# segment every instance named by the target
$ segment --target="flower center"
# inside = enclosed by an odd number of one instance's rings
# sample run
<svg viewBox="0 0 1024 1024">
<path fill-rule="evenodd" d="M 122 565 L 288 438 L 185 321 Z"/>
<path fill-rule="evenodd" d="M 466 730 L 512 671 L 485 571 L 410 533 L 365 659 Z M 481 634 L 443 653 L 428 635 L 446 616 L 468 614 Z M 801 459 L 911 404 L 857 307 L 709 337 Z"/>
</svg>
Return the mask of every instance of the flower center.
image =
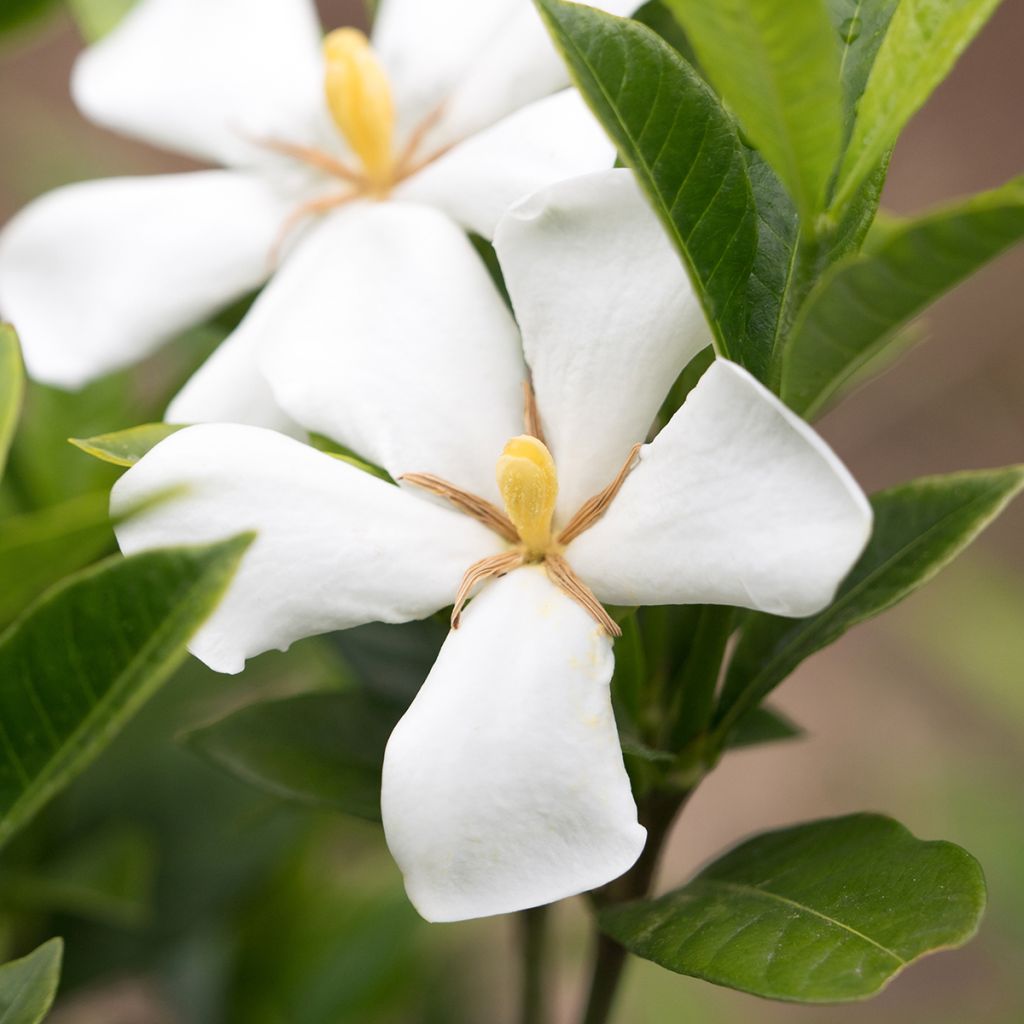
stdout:
<svg viewBox="0 0 1024 1024">
<path fill-rule="evenodd" d="M 542 557 L 552 545 L 552 522 L 558 491 L 558 482 L 554 460 L 545 444 L 537 438 L 529 435 L 523 435 L 512 439 L 506 444 L 497 464 L 497 483 L 504 502 L 506 513 L 514 525 L 528 556 Z"/>
<path fill-rule="evenodd" d="M 396 160 L 394 150 L 395 110 L 390 83 L 386 73 L 365 35 L 357 29 L 343 28 L 329 33 L 324 40 L 323 49 L 326 67 L 325 80 L 326 101 L 335 124 L 361 162 L 367 181 L 376 188 L 386 191 L 393 179 Z"/>
<path fill-rule="evenodd" d="M 524 383 L 526 433 L 507 442 L 497 464 L 496 478 L 505 507 L 504 512 L 492 503 L 433 474 L 405 473 L 399 479 L 449 500 L 460 511 L 484 524 L 513 546 L 511 550 L 487 557 L 469 566 L 455 596 L 451 625 L 457 630 L 463 607 L 479 585 L 529 563 L 542 563 L 552 583 L 581 605 L 610 637 L 621 636 L 621 629 L 586 584 L 578 577 L 564 555 L 565 548 L 603 516 L 621 488 L 635 464 L 642 445 L 635 443 L 618 474 L 604 489 L 585 501 L 572 518 L 555 535 L 551 527 L 558 493 L 558 481 L 554 459 L 542 439 L 543 433 L 532 388 L 528 382 Z"/>
</svg>

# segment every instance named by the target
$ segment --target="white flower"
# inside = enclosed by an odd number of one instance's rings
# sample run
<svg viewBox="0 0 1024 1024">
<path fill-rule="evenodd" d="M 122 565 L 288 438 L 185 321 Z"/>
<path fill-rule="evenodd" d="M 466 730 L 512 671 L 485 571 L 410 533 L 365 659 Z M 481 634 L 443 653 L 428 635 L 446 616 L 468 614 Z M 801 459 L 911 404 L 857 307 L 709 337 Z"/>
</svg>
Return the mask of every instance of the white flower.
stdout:
<svg viewBox="0 0 1024 1024">
<path fill-rule="evenodd" d="M 277 264 L 321 234 L 320 244 L 337 250 L 359 245 L 361 209 L 373 201 L 397 200 L 391 212 L 401 237 L 451 230 L 455 223 L 489 237 L 498 218 L 512 201 L 550 182 L 611 165 L 614 151 L 567 78 L 530 0 L 382 0 L 372 49 L 357 31 L 342 29 L 322 39 L 313 0 L 141 0 L 116 30 L 79 57 L 71 85 L 80 110 L 100 125 L 226 169 L 97 181 L 65 186 L 28 205 L 0 235 L 0 313 L 19 328 L 30 373 L 41 381 L 71 388 L 137 360 L 173 336 L 264 283 Z M 284 425 L 243 344 L 231 344 L 173 409 L 180 422 L 217 419 Z M 397 268 L 367 286 L 399 294 L 406 285 Z M 627 14 L 636 0 L 608 0 L 605 8 Z M 419 203 L 445 213 L 430 219 Z M 345 273 L 361 273 L 356 259 Z"/>
<path fill-rule="evenodd" d="M 742 368 L 717 360 L 654 442 L 641 446 L 676 374 L 709 340 L 706 324 L 673 252 L 627 171 L 608 171 L 551 187 L 516 206 L 497 229 L 496 244 L 522 334 L 487 280 L 468 302 L 461 267 L 475 256 L 459 233 L 444 235 L 444 245 L 398 248 L 399 224 L 389 208 L 368 208 L 358 258 L 371 264 L 399 259 L 413 295 L 366 292 L 339 270 L 294 337 L 269 330 L 264 369 L 289 414 L 383 466 L 405 484 L 399 488 L 275 432 L 237 425 L 190 426 L 156 446 L 114 488 L 115 513 L 178 484 L 189 492 L 117 527 L 125 552 L 256 529 L 259 533 L 224 601 L 194 642 L 193 652 L 217 670 L 238 672 L 246 658 L 311 634 L 375 620 L 398 622 L 428 615 L 455 601 L 462 580 L 483 582 L 387 747 L 382 804 L 386 835 L 415 906 L 432 921 L 510 912 L 599 886 L 629 868 L 645 843 L 618 745 L 609 694 L 614 626 L 600 604 L 724 603 L 797 617 L 826 606 L 867 540 L 871 516 L 865 497 L 827 446 Z M 346 324 L 373 323 L 386 344 L 365 346 L 361 334 L 323 328 L 331 309 L 343 310 Z M 523 419 L 524 350 L 536 397 Z"/>
</svg>

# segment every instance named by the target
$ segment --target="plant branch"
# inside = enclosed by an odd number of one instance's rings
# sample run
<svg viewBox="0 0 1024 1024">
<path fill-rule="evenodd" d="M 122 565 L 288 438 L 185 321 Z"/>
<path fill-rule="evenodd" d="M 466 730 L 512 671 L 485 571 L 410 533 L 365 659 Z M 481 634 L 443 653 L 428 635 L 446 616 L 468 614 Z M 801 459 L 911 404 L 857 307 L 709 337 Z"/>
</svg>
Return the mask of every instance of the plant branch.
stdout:
<svg viewBox="0 0 1024 1024">
<path fill-rule="evenodd" d="M 649 894 L 665 843 L 673 823 L 693 792 L 681 793 L 654 793 L 640 806 L 640 821 L 648 829 L 648 838 L 641 856 L 629 872 L 591 894 L 596 908 L 645 897 Z M 582 1024 L 607 1024 L 618 992 L 628 952 L 615 941 L 598 931 L 591 982 Z"/>
<path fill-rule="evenodd" d="M 526 910 L 517 915 L 520 928 L 520 937 L 522 953 L 521 1004 L 521 1024 L 546 1024 L 548 1019 L 544 988 L 544 973 L 548 917 L 548 906 L 541 906 Z"/>
</svg>

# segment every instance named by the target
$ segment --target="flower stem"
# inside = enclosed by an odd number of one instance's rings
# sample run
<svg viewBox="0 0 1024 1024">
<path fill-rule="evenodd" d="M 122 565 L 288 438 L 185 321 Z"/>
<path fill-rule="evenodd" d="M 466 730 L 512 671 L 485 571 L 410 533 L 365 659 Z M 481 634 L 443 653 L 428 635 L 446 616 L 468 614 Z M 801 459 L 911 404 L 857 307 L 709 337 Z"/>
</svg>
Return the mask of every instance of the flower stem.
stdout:
<svg viewBox="0 0 1024 1024">
<path fill-rule="evenodd" d="M 518 915 L 522 950 L 521 1009 L 521 1024 L 546 1024 L 548 1018 L 545 998 L 544 973 L 547 931 L 547 905 L 525 910 Z"/>
<path fill-rule="evenodd" d="M 664 845 L 675 819 L 691 795 L 692 790 L 682 793 L 653 793 L 640 806 L 640 819 L 648 831 L 648 839 L 640 858 L 629 872 L 591 894 L 596 908 L 641 898 L 649 894 Z M 627 950 L 612 939 L 598 932 L 589 993 L 581 1024 L 605 1024 L 609 1023 L 626 962 Z"/>
</svg>

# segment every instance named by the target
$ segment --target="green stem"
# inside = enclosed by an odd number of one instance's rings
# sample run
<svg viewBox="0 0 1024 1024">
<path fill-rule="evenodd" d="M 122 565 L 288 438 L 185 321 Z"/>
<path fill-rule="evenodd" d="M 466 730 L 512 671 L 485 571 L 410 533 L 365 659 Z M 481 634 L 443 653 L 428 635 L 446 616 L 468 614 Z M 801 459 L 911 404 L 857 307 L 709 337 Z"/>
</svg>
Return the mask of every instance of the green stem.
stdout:
<svg viewBox="0 0 1024 1024">
<path fill-rule="evenodd" d="M 630 871 L 591 895 L 597 908 L 644 897 L 649 894 L 664 845 L 674 820 L 691 795 L 691 791 L 683 794 L 653 793 L 640 808 L 640 819 L 648 831 L 648 838 L 641 856 Z M 581 1024 L 608 1024 L 619 989 L 628 953 L 623 947 L 602 933 L 598 932 L 589 992 Z"/>
<path fill-rule="evenodd" d="M 518 917 L 521 929 L 522 963 L 522 981 L 521 1024 L 546 1024 L 547 1018 L 544 979 L 545 953 L 547 930 L 547 905 L 523 911 Z"/>
</svg>

